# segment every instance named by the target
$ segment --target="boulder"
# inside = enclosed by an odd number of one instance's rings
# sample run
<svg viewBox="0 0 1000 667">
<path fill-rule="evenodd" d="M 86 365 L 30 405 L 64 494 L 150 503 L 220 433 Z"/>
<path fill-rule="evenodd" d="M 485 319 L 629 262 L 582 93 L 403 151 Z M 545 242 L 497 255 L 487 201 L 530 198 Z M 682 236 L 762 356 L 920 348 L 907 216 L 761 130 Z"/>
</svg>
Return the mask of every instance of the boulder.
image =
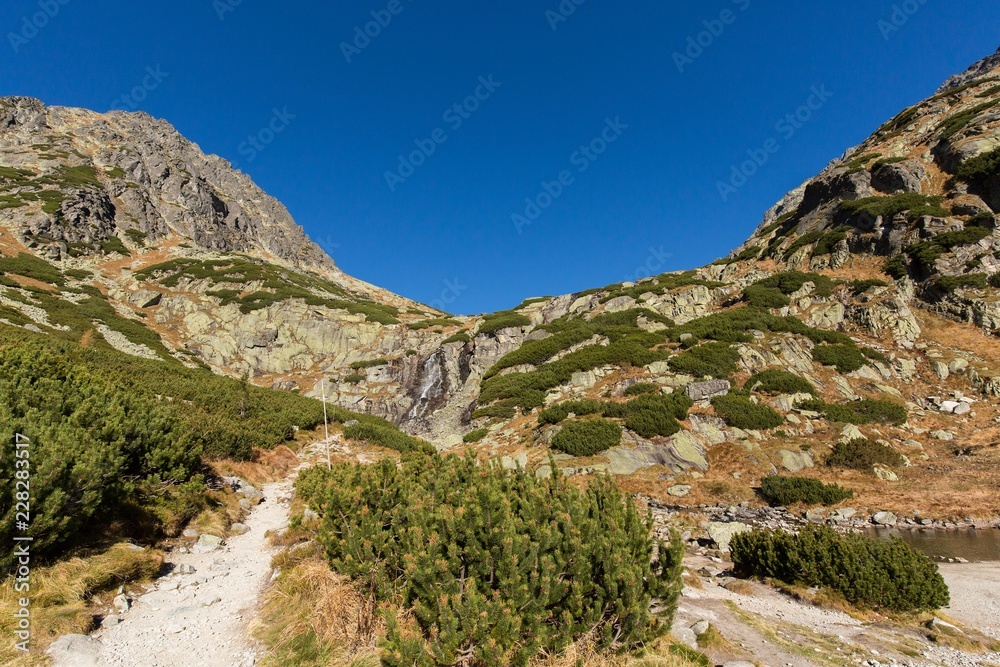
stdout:
<svg viewBox="0 0 1000 667">
<path fill-rule="evenodd" d="M 245 524 L 241 523 L 233 523 L 230 528 L 230 533 L 233 535 L 242 535 L 250 532 L 250 527 Z"/>
<path fill-rule="evenodd" d="M 698 649 L 697 636 L 691 628 L 687 627 L 675 627 L 670 631 L 673 638 L 692 649 Z"/>
<path fill-rule="evenodd" d="M 209 534 L 201 534 L 192 549 L 193 552 L 199 554 L 210 553 L 219 549 L 223 542 L 222 538 Z"/>
<path fill-rule="evenodd" d="M 968 403 L 963 401 L 958 404 L 953 410 L 953 414 L 960 415 L 968 414 L 971 410 L 971 405 Z"/>
<path fill-rule="evenodd" d="M 689 485 L 677 485 L 670 487 L 667 491 L 668 494 L 675 497 L 683 497 L 688 495 L 692 487 Z"/>
<path fill-rule="evenodd" d="M 695 623 L 691 626 L 691 630 L 695 633 L 696 636 L 700 636 L 709 630 L 710 624 L 708 621 L 703 619 Z"/>
<path fill-rule="evenodd" d="M 807 468 L 811 468 L 814 464 L 812 455 L 808 452 L 784 450 L 780 450 L 778 454 L 781 458 L 781 463 L 784 468 L 790 472 L 795 473 Z"/>
<path fill-rule="evenodd" d="M 881 511 L 872 516 L 872 522 L 881 526 L 895 526 L 898 519 L 896 515 L 889 511 Z"/>
<path fill-rule="evenodd" d="M 883 481 L 893 482 L 898 481 L 898 475 L 893 471 L 883 467 L 874 466 L 873 471 L 877 478 Z"/>
<path fill-rule="evenodd" d="M 125 613 L 129 611 L 131 607 L 131 603 L 127 596 L 123 593 L 118 595 L 114 598 L 113 607 L 120 613 Z"/>
<path fill-rule="evenodd" d="M 736 535 L 745 532 L 751 531 L 752 527 L 746 524 L 738 522 L 709 522 L 706 529 L 709 537 L 717 546 L 720 551 L 725 552 L 729 552 L 729 545 L 732 538 Z"/>
<path fill-rule="evenodd" d="M 103 646 L 101 642 L 86 635 L 78 634 L 71 634 L 60 637 L 46 650 L 46 654 L 52 659 L 53 664 L 57 667 L 99 667 Z"/>
<path fill-rule="evenodd" d="M 690 384 L 685 390 L 686 395 L 696 402 L 718 396 L 727 394 L 732 386 L 728 380 L 710 380 L 712 381 L 697 382 Z"/>
<path fill-rule="evenodd" d="M 932 362 L 932 369 L 939 379 L 944 380 L 948 378 L 950 373 L 948 365 L 945 364 L 939 361 Z"/>
</svg>

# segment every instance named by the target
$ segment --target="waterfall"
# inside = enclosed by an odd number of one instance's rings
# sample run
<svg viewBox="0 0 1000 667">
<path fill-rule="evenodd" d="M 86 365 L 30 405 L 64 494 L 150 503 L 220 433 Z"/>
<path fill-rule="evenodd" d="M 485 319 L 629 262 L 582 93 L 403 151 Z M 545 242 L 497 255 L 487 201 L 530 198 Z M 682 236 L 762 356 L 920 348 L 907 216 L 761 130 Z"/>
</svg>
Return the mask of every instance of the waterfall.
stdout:
<svg viewBox="0 0 1000 667">
<path fill-rule="evenodd" d="M 433 401 L 441 397 L 444 393 L 442 365 L 437 353 L 430 355 L 423 365 L 421 372 L 421 379 L 418 396 L 413 406 L 407 415 L 410 419 L 423 417 Z"/>
</svg>

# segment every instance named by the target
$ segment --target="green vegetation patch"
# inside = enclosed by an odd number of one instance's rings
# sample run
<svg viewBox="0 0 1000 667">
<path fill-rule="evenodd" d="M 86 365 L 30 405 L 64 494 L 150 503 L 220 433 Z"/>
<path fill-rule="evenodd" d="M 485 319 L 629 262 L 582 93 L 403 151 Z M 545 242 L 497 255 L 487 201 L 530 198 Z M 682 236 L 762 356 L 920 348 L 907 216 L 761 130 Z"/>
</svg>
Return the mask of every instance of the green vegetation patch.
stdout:
<svg viewBox="0 0 1000 667">
<path fill-rule="evenodd" d="M 630 386 L 624 390 L 623 394 L 627 397 L 631 397 L 648 394 L 659 394 L 661 391 L 661 386 L 654 383 L 642 382 Z"/>
<path fill-rule="evenodd" d="M 974 106 L 966 110 L 950 116 L 945 119 L 938 127 L 939 135 L 939 139 L 943 141 L 950 138 L 970 125 L 976 118 L 1000 104 L 1000 100 L 993 99 Z"/>
<path fill-rule="evenodd" d="M 711 402 L 717 414 L 730 426 L 746 430 L 765 430 L 778 427 L 784 424 L 784 419 L 771 407 L 754 402 L 749 396 L 741 392 L 731 392 L 727 395 L 714 397 Z"/>
<path fill-rule="evenodd" d="M 478 329 L 478 334 L 494 334 L 501 330 L 509 328 L 519 328 L 526 327 L 531 325 L 531 320 L 527 317 L 514 311 L 502 311 L 485 316 Z"/>
<path fill-rule="evenodd" d="M 52 264 L 29 253 L 22 252 L 15 257 L 0 257 L 0 273 L 18 275 L 27 278 L 31 278 L 50 285 L 63 287 L 66 283 L 64 275 Z"/>
<path fill-rule="evenodd" d="M 944 196 L 927 196 L 916 193 L 902 193 L 897 195 L 885 196 L 874 196 L 851 201 L 843 201 L 838 206 L 838 211 L 848 215 L 854 215 L 862 213 L 875 217 L 891 218 L 897 214 L 905 211 L 909 220 L 915 220 L 922 216 L 947 217 L 951 215 L 951 211 L 943 206 Z"/>
<path fill-rule="evenodd" d="M 957 177 L 963 181 L 975 186 L 981 190 L 984 190 L 989 179 L 1000 175 L 1000 147 L 966 160 L 960 165 L 956 173 Z"/>
<path fill-rule="evenodd" d="M 552 447 L 557 450 L 573 456 L 581 457 L 592 456 L 620 444 L 622 429 L 618 424 L 601 418 L 592 418 L 569 423 L 560 430 L 553 439 Z"/>
<path fill-rule="evenodd" d="M 859 534 L 840 534 L 826 526 L 806 526 L 796 535 L 781 531 L 773 532 L 756 530 L 736 535 L 729 544 L 736 572 L 741 575 L 776 579 L 791 584 L 826 587 L 840 593 L 852 604 L 901 612 L 912 612 L 943 607 L 949 603 L 949 591 L 935 564 L 926 556 L 908 545 L 899 538 L 884 540 Z"/>
<path fill-rule="evenodd" d="M 657 547 L 651 536 L 652 522 L 605 476 L 593 480 L 584 490 L 568 484 L 557 473 L 551 479 L 537 479 L 533 474 L 478 464 L 474 457 L 406 456 L 401 467 L 391 460 L 372 465 L 336 465 L 331 472 L 319 466 L 303 472 L 297 483 L 298 494 L 324 517 L 318 534 L 332 568 L 367 591 L 370 609 L 386 609 L 387 629 L 382 662 L 391 667 L 419 665 L 527 665 L 543 655 L 553 655 L 585 636 L 599 650 L 635 650 L 667 631 L 679 597 L 683 547 L 678 538 Z M 659 600 L 664 612 L 659 618 L 650 613 L 652 599 Z"/>
<path fill-rule="evenodd" d="M 489 430 L 485 428 L 482 428 L 471 431 L 463 436 L 463 442 L 469 444 L 478 442 L 484 439 L 489 434 Z"/>
<path fill-rule="evenodd" d="M 694 345 L 700 340 L 713 340 L 730 343 L 743 342 L 752 342 L 755 338 L 748 332 L 755 330 L 779 333 L 792 333 L 804 336 L 816 343 L 842 343 L 851 342 L 850 338 L 843 333 L 813 328 L 808 326 L 800 320 L 792 316 L 778 317 L 762 308 L 749 306 L 712 314 L 673 328 L 668 332 L 671 339 L 678 342 L 685 333 L 692 337 L 682 344 L 686 346 Z"/>
<path fill-rule="evenodd" d="M 837 443 L 826 459 L 826 466 L 867 471 L 871 471 L 874 465 L 883 465 L 891 467 L 898 467 L 904 464 L 904 459 L 891 446 L 861 438 L 857 438 L 846 442 Z"/>
<path fill-rule="evenodd" d="M 443 341 L 442 344 L 461 343 L 470 343 L 472 339 L 468 333 L 463 331 L 450 336 Z"/>
<path fill-rule="evenodd" d="M 986 289 L 989 285 L 989 276 L 982 273 L 971 273 L 962 275 L 941 277 L 935 282 L 935 286 L 941 291 L 950 293 L 958 289 L 972 288 L 975 289 Z"/>
<path fill-rule="evenodd" d="M 744 386 L 745 390 L 769 394 L 789 394 L 802 393 L 815 394 L 816 390 L 812 383 L 804 378 L 782 369 L 769 369 L 757 373 L 749 378 Z"/>
<path fill-rule="evenodd" d="M 826 484 L 816 479 L 802 477 L 771 475 L 762 480 L 761 490 L 764 497 L 771 505 L 789 506 L 799 503 L 810 505 L 833 505 L 853 497 L 853 492 L 835 484 Z"/>
<path fill-rule="evenodd" d="M 430 319 L 413 322 L 407 324 L 407 327 L 412 330 L 424 330 L 433 327 L 460 326 L 461 323 L 451 318 L 437 318 L 435 319 Z"/>
<path fill-rule="evenodd" d="M 874 287 L 888 287 L 888 283 L 886 281 L 879 279 L 861 279 L 851 281 L 848 285 L 852 293 L 856 295 L 859 295 Z"/>
<path fill-rule="evenodd" d="M 720 378 L 725 378 L 735 372 L 740 358 L 739 353 L 728 344 L 721 342 L 709 342 L 689 349 L 669 359 L 669 366 L 675 372 L 700 377 L 710 376 Z"/>
<path fill-rule="evenodd" d="M 991 230 L 985 227 L 975 226 L 944 233 L 927 240 L 905 247 L 904 252 L 912 258 L 925 273 L 933 272 L 936 260 L 955 247 L 974 244 L 991 235 Z"/>
<path fill-rule="evenodd" d="M 404 453 L 413 452 L 432 453 L 436 451 L 432 444 L 404 433 L 387 422 L 382 424 L 367 420 L 360 423 L 344 427 L 343 432 L 345 438 L 362 441 Z"/>
<path fill-rule="evenodd" d="M 669 291 L 683 287 L 694 286 L 703 286 L 711 289 L 725 286 L 726 283 L 705 280 L 697 277 L 696 271 L 688 271 L 681 273 L 665 273 L 628 287 L 624 286 L 620 283 L 607 286 L 600 291 L 608 292 L 601 298 L 600 303 L 605 303 L 615 298 L 626 296 L 636 299 L 647 293 L 664 294 Z"/>
<path fill-rule="evenodd" d="M 390 363 L 388 359 L 380 358 L 380 359 L 356 361 L 350 364 L 350 369 L 359 370 L 377 367 L 387 365 Z"/>
<path fill-rule="evenodd" d="M 250 313 L 290 299 L 300 299 L 312 306 L 343 310 L 355 315 L 364 315 L 367 321 L 387 325 L 398 324 L 399 311 L 395 307 L 355 297 L 339 286 L 318 276 L 288 270 L 244 257 L 230 259 L 204 260 L 181 258 L 148 267 L 135 273 L 136 280 L 155 280 L 166 287 L 176 288 L 182 280 L 210 280 L 213 285 L 230 285 L 243 286 L 242 290 L 231 290 L 222 304 L 238 303 L 241 313 Z M 249 284 L 260 284 L 260 289 L 246 295 Z"/>
<path fill-rule="evenodd" d="M 853 343 L 826 345 L 819 345 L 812 349 L 813 360 L 824 365 L 835 367 L 838 372 L 843 374 L 858 370 L 868 364 L 868 360 L 859 348 Z"/>
<path fill-rule="evenodd" d="M 872 423 L 881 423 L 895 425 L 900 425 L 906 422 L 908 415 L 906 408 L 900 404 L 890 401 L 866 398 L 861 400 L 837 404 L 827 403 L 818 399 L 813 399 L 800 403 L 797 407 L 821 413 L 830 421 L 860 425 Z"/>
</svg>

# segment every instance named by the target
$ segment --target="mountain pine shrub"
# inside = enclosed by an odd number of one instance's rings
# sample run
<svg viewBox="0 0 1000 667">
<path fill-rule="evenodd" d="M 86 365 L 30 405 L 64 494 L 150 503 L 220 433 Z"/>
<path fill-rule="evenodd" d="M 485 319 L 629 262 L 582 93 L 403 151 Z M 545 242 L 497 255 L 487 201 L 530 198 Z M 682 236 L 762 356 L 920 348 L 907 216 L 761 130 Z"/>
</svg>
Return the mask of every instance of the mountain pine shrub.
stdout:
<svg viewBox="0 0 1000 667">
<path fill-rule="evenodd" d="M 660 386 L 654 383 L 645 382 L 641 382 L 630 386 L 623 391 L 623 395 L 627 397 L 632 397 L 647 394 L 656 394 L 660 393 Z"/>
<path fill-rule="evenodd" d="M 891 446 L 861 438 L 845 442 L 837 443 L 832 452 L 826 457 L 826 466 L 845 468 L 866 471 L 870 471 L 874 465 L 883 465 L 891 467 L 903 466 L 904 460 Z"/>
<path fill-rule="evenodd" d="M 552 448 L 573 456 L 582 457 L 591 456 L 616 446 L 620 443 L 622 431 L 621 427 L 616 423 L 599 418 L 593 418 L 569 423 L 560 430 L 553 439 Z"/>
<path fill-rule="evenodd" d="M 391 667 L 449 667 L 453 665 L 527 665 L 540 654 L 555 654 L 586 634 L 603 650 L 625 650 L 638 647 L 667 631 L 679 597 L 683 547 L 676 535 L 670 544 L 653 544 L 650 522 L 607 476 L 594 479 L 585 490 L 567 484 L 558 473 L 549 479 L 478 463 L 473 457 L 405 457 L 401 467 L 389 460 L 372 465 L 338 465 L 331 471 L 318 467 L 303 472 L 297 483 L 298 492 L 323 518 L 319 535 L 332 568 L 353 580 L 370 601 L 385 608 L 388 630 L 381 664 Z M 650 601 L 657 598 L 667 611 L 657 618 L 649 613 Z"/>
<path fill-rule="evenodd" d="M 797 534 L 756 530 L 739 534 L 733 537 L 730 548 L 735 570 L 739 575 L 772 578 L 791 584 L 826 587 L 842 594 L 847 601 L 855 605 L 904 613 L 935 609 L 948 605 L 950 598 L 948 589 L 935 564 L 926 556 L 908 545 L 899 538 L 888 540 L 857 534 L 840 534 L 828 527 L 808 525 Z"/>
<path fill-rule="evenodd" d="M 727 344 L 722 342 L 709 342 L 689 349 L 669 359 L 668 363 L 671 369 L 677 373 L 681 373 L 698 377 L 710 376 L 724 379 L 736 371 L 739 358 L 739 353 Z"/>
<path fill-rule="evenodd" d="M 763 496 L 772 504 L 780 506 L 789 506 L 799 502 L 810 505 L 832 505 L 853 497 L 853 492 L 835 484 L 829 485 L 815 479 L 802 477 L 771 475 L 762 480 L 761 488 Z"/>
<path fill-rule="evenodd" d="M 867 359 L 858 347 L 853 342 L 833 345 L 819 345 L 812 349 L 813 360 L 827 366 L 834 366 L 839 373 L 847 373 L 858 370 L 868 364 Z"/>
<path fill-rule="evenodd" d="M 828 403 L 818 399 L 814 399 L 802 402 L 797 407 L 822 413 L 828 419 L 835 422 L 863 425 L 873 423 L 881 423 L 895 425 L 902 425 L 908 419 L 908 412 L 903 405 L 890 401 L 866 398 L 861 400 L 837 404 Z"/>
<path fill-rule="evenodd" d="M 778 427 L 784 424 L 784 419 L 771 407 L 755 403 L 751 400 L 749 396 L 741 392 L 732 392 L 726 395 L 713 398 L 711 402 L 716 412 L 728 425 L 736 428 L 754 430 L 764 430 Z"/>
<path fill-rule="evenodd" d="M 747 380 L 744 386 L 744 390 L 770 394 L 790 394 L 801 393 L 816 394 L 816 389 L 808 380 L 783 369 L 769 369 L 757 373 Z"/>
</svg>

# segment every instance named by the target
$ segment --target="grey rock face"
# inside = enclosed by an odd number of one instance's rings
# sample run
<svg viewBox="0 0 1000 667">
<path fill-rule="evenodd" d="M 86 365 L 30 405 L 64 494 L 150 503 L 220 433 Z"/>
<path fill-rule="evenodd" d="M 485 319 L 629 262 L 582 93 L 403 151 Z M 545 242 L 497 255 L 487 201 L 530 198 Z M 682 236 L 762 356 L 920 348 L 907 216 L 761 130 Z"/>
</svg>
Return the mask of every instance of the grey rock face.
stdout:
<svg viewBox="0 0 1000 667">
<path fill-rule="evenodd" d="M 704 400 L 716 396 L 727 394 L 732 386 L 728 380 L 713 380 L 711 381 L 699 382 L 693 383 L 685 389 L 685 394 L 695 401 Z"/>
<path fill-rule="evenodd" d="M 52 660 L 55 667 L 99 667 L 103 647 L 101 642 L 86 635 L 75 634 L 61 636 L 50 646 L 46 653 Z"/>
</svg>

